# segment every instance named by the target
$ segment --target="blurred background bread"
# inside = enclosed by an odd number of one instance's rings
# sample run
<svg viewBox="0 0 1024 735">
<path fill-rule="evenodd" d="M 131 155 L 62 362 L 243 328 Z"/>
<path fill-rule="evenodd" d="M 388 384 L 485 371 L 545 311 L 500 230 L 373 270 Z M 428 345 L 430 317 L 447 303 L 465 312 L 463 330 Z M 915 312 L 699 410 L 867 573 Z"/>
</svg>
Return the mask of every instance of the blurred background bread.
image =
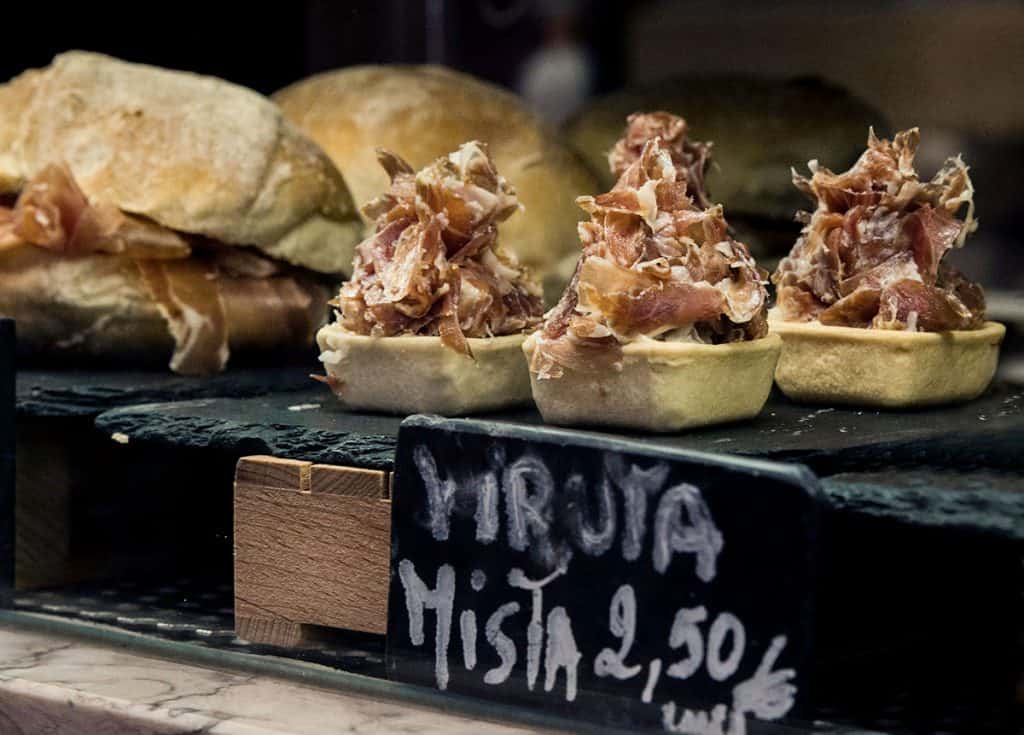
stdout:
<svg viewBox="0 0 1024 735">
<path fill-rule="evenodd" d="M 240 32 L 237 7 L 184 1 L 159 17 L 159 33 L 125 33 L 123 9 L 92 4 L 62 6 L 56 18 L 52 6 L 20 3 L 5 8 L 5 26 L 11 30 L 0 48 L 0 79 L 12 77 L 26 67 L 46 65 L 57 52 L 83 46 L 139 61 L 214 75 L 268 94 L 327 70 L 370 64 L 442 65 L 522 96 L 522 103 L 551 125 L 560 125 L 605 95 L 709 78 L 758 79 L 786 92 L 786 80 L 819 78 L 826 88 L 844 90 L 889 121 L 889 132 L 917 125 L 926 133 L 918 157 L 922 173 L 930 177 L 949 153 L 962 152 L 971 169 L 981 226 L 969 246 L 952 254 L 953 264 L 986 285 L 992 318 L 1018 325 L 1007 339 L 1007 352 L 1021 355 L 1015 367 L 1005 357 L 1002 362 L 1020 380 L 1024 373 L 1024 248 L 1020 248 L 1019 172 L 1024 164 L 1024 97 L 1018 92 L 1024 65 L 1024 4 L 1000 0 L 869 3 L 850 1 L 826 4 L 789 0 L 768 3 L 742 0 L 727 3 L 644 0 L 610 3 L 597 0 L 476 0 L 472 2 L 385 0 L 354 0 L 342 3 L 314 0 L 246 6 L 244 32 Z M 751 244 L 783 240 L 794 232 L 789 212 L 784 219 L 729 218 Z M 723 164 L 711 192 L 730 212 L 743 201 L 729 202 L 722 178 L 732 175 L 724 138 L 716 151 Z M 803 125 L 785 106 L 769 102 L 780 125 Z M 700 113 L 680 110 L 702 135 Z M 794 150 L 794 167 L 807 164 L 803 153 Z M 762 129 L 750 125 L 749 132 L 759 146 Z M 772 186 L 789 186 L 787 170 Z"/>
<path fill-rule="evenodd" d="M 436 66 L 360 66 L 327 72 L 296 83 L 272 95 L 287 117 L 327 152 L 344 176 L 359 207 L 384 192 L 389 180 L 375 158 L 374 148 L 383 147 L 397 153 L 417 169 L 458 148 L 461 143 L 475 139 L 487 143 L 500 173 L 513 185 L 524 208 L 500 226 L 500 241 L 542 277 L 548 276 L 567 255 L 574 261 L 579 249 L 575 223 L 584 215 L 574 202 L 578 195 L 596 192 L 597 180 L 569 146 L 562 144 L 553 129 L 541 123 L 515 95 L 470 76 Z"/>
<path fill-rule="evenodd" d="M 0 87 L 0 194 L 13 193 L 49 164 L 66 165 L 88 199 L 110 203 L 124 212 L 143 216 L 174 231 L 212 238 L 223 244 L 251 246 L 281 260 L 329 274 L 346 270 L 360 233 L 352 201 L 341 176 L 320 149 L 297 131 L 265 97 L 253 91 L 213 77 L 131 63 L 100 54 L 76 51 L 58 55 L 49 67 L 26 71 Z"/>
<path fill-rule="evenodd" d="M 314 332 L 327 315 L 328 282 L 348 268 L 363 227 L 341 175 L 324 153 L 286 120 L 276 106 L 261 94 L 217 78 L 132 63 L 97 53 L 71 52 L 59 55 L 46 68 L 27 70 L 0 87 L 0 313 L 16 318 L 19 354 L 24 358 L 73 365 L 84 360 L 115 362 L 168 362 L 177 373 L 209 374 L 223 369 L 231 352 L 244 352 L 277 361 L 311 347 Z"/>
<path fill-rule="evenodd" d="M 873 124 L 881 134 L 886 129 L 881 114 L 840 88 L 814 79 L 774 81 L 745 76 L 676 78 L 648 86 L 632 87 L 593 100 L 565 124 L 568 138 L 595 170 L 601 170 L 603 188 L 608 189 L 614 181 L 607 164 L 607 152 L 622 134 L 626 115 L 638 110 L 664 110 L 686 118 L 690 139 L 713 142 L 712 164 L 706 179 L 712 202 L 724 204 L 728 220 L 759 258 L 787 252 L 800 228 L 792 219 L 797 210 L 808 207 L 805 199 L 791 184 L 790 168 L 814 158 L 834 170 L 843 170 L 853 163 L 864 148 L 868 127 Z"/>
</svg>

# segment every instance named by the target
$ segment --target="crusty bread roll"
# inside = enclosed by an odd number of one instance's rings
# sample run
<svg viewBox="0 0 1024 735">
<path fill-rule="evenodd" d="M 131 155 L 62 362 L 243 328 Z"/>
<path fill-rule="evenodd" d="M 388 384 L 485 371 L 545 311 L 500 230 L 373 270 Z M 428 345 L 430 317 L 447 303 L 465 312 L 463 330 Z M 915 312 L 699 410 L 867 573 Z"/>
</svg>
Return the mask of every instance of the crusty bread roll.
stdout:
<svg viewBox="0 0 1024 735">
<path fill-rule="evenodd" d="M 124 364 L 165 364 L 176 345 L 169 324 L 134 260 L 102 254 L 68 257 L 29 245 L 0 251 L 0 313 L 16 319 L 18 352 L 31 360 L 59 360 L 65 367 L 70 360 Z M 331 291 L 322 282 L 295 269 L 264 278 L 222 275 L 218 280 L 218 298 L 223 307 L 227 344 L 232 354 L 270 353 L 293 350 L 312 343 L 316 330 L 326 318 L 324 302 Z M 220 366 L 211 369 L 189 370 L 184 372 L 215 372 Z"/>
<path fill-rule="evenodd" d="M 325 273 L 348 272 L 354 247 L 361 234 L 361 225 L 341 175 L 319 149 L 288 123 L 274 104 L 257 93 L 219 79 L 125 62 L 95 53 L 71 52 L 57 56 L 48 68 L 24 72 L 0 88 L 0 193 L 13 193 L 49 164 L 65 164 L 90 200 L 105 201 L 128 213 L 139 214 L 176 231 L 207 236 L 225 244 L 254 246 L 273 257 Z"/>
<path fill-rule="evenodd" d="M 822 325 L 818 322 L 787 322 L 778 317 L 774 309 L 769 314 L 772 332 L 782 337 L 784 346 L 774 379 L 785 395 L 800 402 L 846 404 L 892 408 L 904 408 L 972 400 L 989 386 L 997 368 L 999 347 L 1007 330 L 1002 324 L 987 321 L 981 329 L 940 332 L 915 332 Z"/>
<path fill-rule="evenodd" d="M 218 79 L 134 64 L 93 53 L 73 52 L 60 55 L 45 69 L 27 71 L 0 87 L 0 311 L 17 319 L 19 354 L 34 360 L 103 359 L 120 363 L 168 361 L 175 372 L 206 375 L 223 369 L 231 352 L 280 352 L 311 347 L 315 330 L 326 318 L 324 278 L 303 269 L 329 274 L 347 273 L 363 226 L 340 173 L 321 150 L 292 126 L 273 103 L 256 93 Z"/>
<path fill-rule="evenodd" d="M 456 148 L 467 139 L 486 142 L 498 168 L 514 187 L 525 211 L 502 226 L 502 243 L 516 253 L 521 261 L 545 278 L 566 254 L 575 259 L 577 245 L 576 222 L 583 215 L 575 203 L 576 196 L 596 192 L 596 179 L 586 166 L 525 108 L 517 96 L 467 75 L 432 66 L 359 66 L 320 74 L 283 89 L 273 96 L 289 119 L 324 148 L 343 173 L 357 204 L 361 206 L 387 188 L 388 178 L 376 161 L 375 148 L 391 149 L 417 169 Z M 545 288 L 548 292 L 561 291 L 556 282 L 553 289 Z"/>
<path fill-rule="evenodd" d="M 375 337 L 352 334 L 335 323 L 322 328 L 317 335 L 321 358 L 336 394 L 344 406 L 351 409 L 403 414 L 424 413 L 458 416 L 528 403 L 531 395 L 527 365 L 521 352 L 525 336 L 521 334 L 468 339 L 473 358 L 442 345 L 440 337 L 420 336 Z"/>
<path fill-rule="evenodd" d="M 567 369 L 557 380 L 541 379 L 531 371 L 532 394 L 545 422 L 563 425 L 604 426 L 666 432 L 750 418 L 759 413 L 770 393 L 773 375 L 783 343 L 777 335 L 770 334 L 759 339 L 721 344 L 705 344 L 649 340 L 622 345 L 622 370 L 579 372 Z M 536 344 L 536 332 L 525 340 L 523 350 L 531 361 Z"/>
</svg>

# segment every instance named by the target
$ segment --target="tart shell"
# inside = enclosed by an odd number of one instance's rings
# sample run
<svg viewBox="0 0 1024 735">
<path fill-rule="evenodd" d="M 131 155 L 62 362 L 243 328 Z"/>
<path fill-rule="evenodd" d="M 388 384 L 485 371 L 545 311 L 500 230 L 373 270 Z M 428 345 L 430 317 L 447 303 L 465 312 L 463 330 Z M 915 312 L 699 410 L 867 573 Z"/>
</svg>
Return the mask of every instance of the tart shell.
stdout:
<svg viewBox="0 0 1024 735">
<path fill-rule="evenodd" d="M 718 345 L 653 341 L 635 342 L 623 345 L 622 370 L 595 372 L 565 371 L 560 378 L 539 379 L 534 373 L 530 375 L 533 397 L 546 423 L 567 425 L 605 426 L 667 432 L 749 418 L 758 415 L 768 397 L 782 342 L 778 336 L 770 334 L 762 339 Z M 536 338 L 532 334 L 522 346 L 529 359 L 536 347 Z"/>
<path fill-rule="evenodd" d="M 346 408 L 399 414 L 430 413 L 445 415 L 463 415 L 524 404 L 530 401 L 530 385 L 527 366 L 521 350 L 525 334 L 467 339 L 475 360 L 442 345 L 440 337 L 422 336 L 373 337 L 353 334 L 334 324 L 321 328 L 317 335 L 321 358 L 328 375 L 336 379 L 335 393 Z"/>
<path fill-rule="evenodd" d="M 1000 346 L 1006 331 L 1002 324 L 988 321 L 978 330 L 929 333 L 828 326 L 815 322 L 802 323 L 781 321 L 769 314 L 771 330 L 783 339 L 783 351 L 776 370 L 775 380 L 782 392 L 791 399 L 802 402 L 846 404 L 893 408 L 914 407 L 971 400 L 984 392 L 995 374 Z"/>
</svg>

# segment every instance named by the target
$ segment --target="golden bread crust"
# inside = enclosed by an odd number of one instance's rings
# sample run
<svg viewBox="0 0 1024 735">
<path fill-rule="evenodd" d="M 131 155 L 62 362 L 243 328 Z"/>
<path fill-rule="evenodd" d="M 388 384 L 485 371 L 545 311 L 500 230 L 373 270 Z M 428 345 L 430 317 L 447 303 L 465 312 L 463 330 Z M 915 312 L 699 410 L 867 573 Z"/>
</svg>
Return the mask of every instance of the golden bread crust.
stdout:
<svg viewBox="0 0 1024 735">
<path fill-rule="evenodd" d="M 95 53 L 71 52 L 57 56 L 48 68 L 26 72 L 0 87 L 0 191 L 13 191 L 48 165 L 65 163 L 89 199 L 112 203 L 123 211 L 146 217 L 174 230 L 211 237 L 223 243 L 269 249 L 280 259 L 326 272 L 346 272 L 362 229 L 344 181 L 325 154 L 291 125 L 272 102 L 251 90 L 211 77 L 129 63 Z M 311 220 L 322 224 L 310 229 Z"/>
<path fill-rule="evenodd" d="M 584 214 L 575 205 L 576 196 L 596 192 L 596 178 L 574 153 L 532 115 L 515 95 L 464 74 L 433 66 L 361 66 L 324 73 L 293 84 L 273 95 L 287 117 L 321 146 L 341 170 L 359 206 L 386 191 L 389 180 L 376 161 L 375 148 L 384 147 L 401 156 L 417 170 L 469 140 L 486 141 L 498 169 L 515 188 L 525 210 L 501 226 L 501 241 L 518 254 L 520 261 L 546 275 L 563 256 L 577 250 L 576 223 Z"/>
</svg>

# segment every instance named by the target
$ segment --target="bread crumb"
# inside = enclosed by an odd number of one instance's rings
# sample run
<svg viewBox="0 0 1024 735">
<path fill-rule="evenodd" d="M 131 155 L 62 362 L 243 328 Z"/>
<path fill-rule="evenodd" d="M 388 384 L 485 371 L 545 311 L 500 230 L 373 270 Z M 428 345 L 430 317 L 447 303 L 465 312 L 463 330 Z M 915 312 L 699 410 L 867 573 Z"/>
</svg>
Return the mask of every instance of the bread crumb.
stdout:
<svg viewBox="0 0 1024 735">
<path fill-rule="evenodd" d="M 123 445 L 128 444 L 130 440 L 129 436 L 127 434 L 120 432 L 115 432 L 111 434 L 111 439 L 116 442 Z"/>
</svg>

